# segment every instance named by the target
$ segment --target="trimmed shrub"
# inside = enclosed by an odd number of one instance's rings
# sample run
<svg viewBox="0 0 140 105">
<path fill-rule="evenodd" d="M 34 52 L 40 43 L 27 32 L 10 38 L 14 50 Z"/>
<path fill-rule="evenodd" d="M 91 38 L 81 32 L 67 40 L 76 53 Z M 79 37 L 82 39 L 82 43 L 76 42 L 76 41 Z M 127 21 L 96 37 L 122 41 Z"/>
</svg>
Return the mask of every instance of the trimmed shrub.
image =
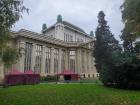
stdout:
<svg viewBox="0 0 140 105">
<path fill-rule="evenodd" d="M 59 80 L 59 76 L 55 75 L 46 75 L 48 76 L 43 76 L 41 77 L 41 81 L 43 81 L 54 82 L 58 80 Z"/>
</svg>

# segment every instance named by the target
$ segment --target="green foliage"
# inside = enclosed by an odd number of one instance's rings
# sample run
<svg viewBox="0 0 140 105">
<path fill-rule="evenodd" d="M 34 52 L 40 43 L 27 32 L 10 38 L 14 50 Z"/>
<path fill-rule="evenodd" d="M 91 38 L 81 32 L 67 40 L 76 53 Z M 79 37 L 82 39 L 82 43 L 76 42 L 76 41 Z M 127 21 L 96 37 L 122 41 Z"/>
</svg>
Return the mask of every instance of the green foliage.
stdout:
<svg viewBox="0 0 140 105">
<path fill-rule="evenodd" d="M 140 0 L 124 0 L 124 2 L 121 7 L 122 13 L 122 18 L 125 26 L 122 32 L 122 36 L 121 37 L 124 41 L 124 47 L 129 46 L 131 46 L 128 44 L 131 44 L 136 38 L 140 36 Z"/>
<path fill-rule="evenodd" d="M 10 39 L 11 41 L 10 33 L 10 29 L 16 21 L 18 21 L 21 16 L 22 18 L 22 14 L 20 14 L 24 11 L 27 11 L 28 13 L 28 9 L 23 6 L 23 4 L 22 0 L 1 0 L 0 3 L 0 58 L 2 61 L 3 62 L 7 65 L 11 64 L 11 63 L 17 59 L 18 55 L 17 51 L 13 49 L 8 46 Z"/>
<path fill-rule="evenodd" d="M 53 81 L 56 82 L 54 81 L 59 80 L 59 76 L 55 75 L 49 75 L 41 77 L 41 80 L 44 81 L 51 82 L 49 81 Z"/>
<path fill-rule="evenodd" d="M 0 7 L 1 5 L 0 10 L 0 31 L 7 31 L 7 29 L 11 28 L 14 23 L 18 20 L 20 20 L 18 19 L 22 16 L 21 14 L 24 10 L 28 11 L 28 9 L 23 6 L 23 4 L 22 0 L 1 0 L 0 3 Z"/>
<path fill-rule="evenodd" d="M 103 11 L 100 11 L 98 15 L 98 25 L 96 31 L 96 39 L 94 49 L 95 47 L 94 54 L 95 59 L 96 67 L 99 72 L 101 76 L 99 76 L 103 79 L 105 77 L 101 77 L 103 76 L 101 73 L 105 71 L 101 71 L 104 69 L 109 69 L 110 67 L 111 62 L 112 64 L 111 58 L 112 60 L 111 56 L 114 51 L 121 50 L 121 49 L 118 44 L 118 42 L 114 37 L 110 30 L 108 24 L 107 26 L 107 21 L 105 19 L 105 15 Z M 104 70 L 106 71 L 108 70 Z"/>
<path fill-rule="evenodd" d="M 19 86 L 15 86 L 7 88 L 0 88 L 0 105 L 138 105 L 140 101 L 140 91 L 120 90 L 112 88 L 108 88 L 101 85 L 93 84 L 82 84 L 78 83 L 76 84 L 43 84 L 37 85 Z"/>
<path fill-rule="evenodd" d="M 137 58 L 135 53 L 127 52 L 123 52 L 117 51 L 119 52 L 114 52 L 112 55 L 112 61 L 115 66 L 119 66 L 119 65 L 127 63 L 132 63 L 134 59 L 138 59 Z"/>
<path fill-rule="evenodd" d="M 6 67 L 8 67 L 13 64 L 17 62 L 16 61 L 19 57 L 18 51 L 17 50 L 10 47 L 7 47 L 4 51 L 3 53 L 2 60 L 4 63 Z"/>
<path fill-rule="evenodd" d="M 114 84 L 115 82 L 114 86 L 117 87 L 121 88 L 134 89 L 140 89 L 140 83 L 139 85 L 140 77 L 140 72 L 139 68 L 140 70 L 140 65 L 136 65 L 135 63 L 128 64 L 126 63 L 115 67 L 113 70 L 114 70 L 114 75 L 115 73 L 114 78 Z"/>
<path fill-rule="evenodd" d="M 134 52 L 139 55 L 140 51 L 140 42 L 137 42 L 135 43 Z"/>
<path fill-rule="evenodd" d="M 136 43 L 136 45 L 134 48 L 131 44 L 131 46 L 126 46 L 128 47 L 127 50 L 123 51 L 121 51 L 121 49 L 118 44 L 118 43 L 110 31 L 106 21 L 104 20 L 105 14 L 101 11 L 98 16 L 99 20 L 98 21 L 99 24 L 97 28 L 96 33 L 95 49 L 94 54 L 96 65 L 96 67 L 100 74 L 100 79 L 103 83 L 104 85 L 108 86 L 112 86 L 122 88 L 140 89 L 140 67 L 140 60 L 138 57 L 137 53 L 139 53 L 139 43 Z"/>
<path fill-rule="evenodd" d="M 110 68 L 105 65 L 104 66 L 104 67 L 100 75 L 102 76 L 101 80 L 103 81 L 104 85 L 109 86 L 111 86 L 121 88 L 136 89 L 140 89 L 140 83 L 139 85 L 140 77 L 140 60 L 137 55 L 136 53 L 128 52 L 124 51 L 126 52 L 117 51 L 119 52 L 116 52 L 112 53 L 112 63 L 110 64 Z"/>
</svg>

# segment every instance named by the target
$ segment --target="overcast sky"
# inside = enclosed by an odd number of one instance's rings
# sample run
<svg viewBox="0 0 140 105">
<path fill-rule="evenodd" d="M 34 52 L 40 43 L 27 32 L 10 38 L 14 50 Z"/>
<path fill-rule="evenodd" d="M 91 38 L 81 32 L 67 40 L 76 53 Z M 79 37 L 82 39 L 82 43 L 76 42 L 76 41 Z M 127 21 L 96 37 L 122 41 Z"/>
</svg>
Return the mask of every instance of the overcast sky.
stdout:
<svg viewBox="0 0 140 105">
<path fill-rule="evenodd" d="M 60 14 L 62 15 L 63 20 L 65 20 L 78 26 L 83 29 L 89 34 L 92 29 L 95 33 L 95 30 L 98 24 L 97 23 L 97 16 L 99 11 L 102 10 L 105 12 L 106 16 L 106 20 L 108 21 L 108 25 L 110 26 L 112 33 L 114 33 L 116 38 L 118 39 L 118 38 L 121 33 L 120 31 L 122 30 L 123 26 L 123 25 L 121 21 L 121 16 L 120 5 L 122 4 L 123 0 L 24 0 L 24 4 L 28 9 L 29 7 L 29 15 L 26 13 L 23 14 L 23 18 L 18 21 L 14 26 L 12 30 L 16 31 L 22 28 L 24 29 L 28 29 L 28 30 L 40 33 L 41 32 L 42 24 L 45 23 L 46 23 L 48 27 L 56 22 L 57 15 Z"/>
</svg>

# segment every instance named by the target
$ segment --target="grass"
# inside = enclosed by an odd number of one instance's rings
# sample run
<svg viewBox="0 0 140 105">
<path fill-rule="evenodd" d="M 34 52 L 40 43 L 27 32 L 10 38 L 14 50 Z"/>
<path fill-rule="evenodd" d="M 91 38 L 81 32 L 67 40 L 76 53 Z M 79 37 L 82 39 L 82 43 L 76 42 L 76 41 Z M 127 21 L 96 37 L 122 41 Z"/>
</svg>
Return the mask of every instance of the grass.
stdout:
<svg viewBox="0 0 140 105">
<path fill-rule="evenodd" d="M 0 88 L 0 105 L 140 105 L 140 91 L 138 91 L 120 90 L 111 88 L 103 87 L 102 85 L 94 84 L 80 84 L 76 83 L 78 84 L 43 84 L 37 85 L 15 86 L 7 88 Z"/>
</svg>

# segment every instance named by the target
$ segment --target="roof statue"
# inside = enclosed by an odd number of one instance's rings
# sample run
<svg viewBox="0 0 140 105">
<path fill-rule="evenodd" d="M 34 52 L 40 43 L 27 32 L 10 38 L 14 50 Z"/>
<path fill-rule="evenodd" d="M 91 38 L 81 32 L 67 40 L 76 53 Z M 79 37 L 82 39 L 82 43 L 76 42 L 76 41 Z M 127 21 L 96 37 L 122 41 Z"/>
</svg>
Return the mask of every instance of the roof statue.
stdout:
<svg viewBox="0 0 140 105">
<path fill-rule="evenodd" d="M 57 17 L 57 22 L 60 23 L 62 22 L 62 16 L 59 14 Z"/>
<path fill-rule="evenodd" d="M 93 37 L 94 35 L 93 31 L 90 31 L 90 36 Z"/>
<path fill-rule="evenodd" d="M 47 29 L 47 25 L 45 24 L 43 24 L 42 27 L 42 33 L 45 33 Z"/>
</svg>

